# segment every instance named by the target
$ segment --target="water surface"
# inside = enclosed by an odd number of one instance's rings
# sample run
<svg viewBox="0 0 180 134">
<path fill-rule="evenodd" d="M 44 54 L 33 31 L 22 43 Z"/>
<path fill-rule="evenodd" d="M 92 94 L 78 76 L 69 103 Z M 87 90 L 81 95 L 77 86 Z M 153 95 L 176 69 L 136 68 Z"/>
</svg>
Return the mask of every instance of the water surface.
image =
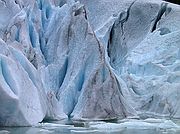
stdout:
<svg viewBox="0 0 180 134">
<path fill-rule="evenodd" d="M 30 127 L 1 127 L 0 130 L 0 134 L 178 134 L 180 133 L 180 129 L 179 125 L 180 121 L 178 120 L 173 121 L 169 120 L 155 120 L 149 119 L 151 120 L 128 120 L 113 122 L 102 122 L 104 121 L 98 122 L 85 122 L 59 121 L 55 121 L 51 122 L 41 123 L 36 126 Z"/>
</svg>

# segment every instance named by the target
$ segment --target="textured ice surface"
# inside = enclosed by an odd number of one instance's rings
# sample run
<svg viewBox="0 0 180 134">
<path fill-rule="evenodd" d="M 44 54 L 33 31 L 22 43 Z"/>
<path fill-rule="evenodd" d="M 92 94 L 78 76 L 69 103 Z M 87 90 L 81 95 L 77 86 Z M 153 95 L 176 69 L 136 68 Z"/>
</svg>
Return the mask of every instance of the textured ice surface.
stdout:
<svg viewBox="0 0 180 134">
<path fill-rule="evenodd" d="M 180 31 L 180 6 L 156 0 L 103 0 L 99 1 L 91 0 L 80 0 L 80 2 L 71 0 L 1 0 L 0 3 L 0 126 L 26 126 L 33 125 L 44 120 L 71 118 L 74 120 L 106 120 L 120 118 L 120 119 L 132 116 L 143 118 L 152 117 L 161 117 L 180 118 Z"/>
</svg>

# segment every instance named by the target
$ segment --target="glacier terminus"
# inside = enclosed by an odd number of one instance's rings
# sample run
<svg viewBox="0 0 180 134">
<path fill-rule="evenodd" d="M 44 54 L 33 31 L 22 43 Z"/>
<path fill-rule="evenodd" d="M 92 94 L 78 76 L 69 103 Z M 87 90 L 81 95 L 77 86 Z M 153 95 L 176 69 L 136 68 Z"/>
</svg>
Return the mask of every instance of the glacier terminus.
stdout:
<svg viewBox="0 0 180 134">
<path fill-rule="evenodd" d="M 0 126 L 32 126 L 44 120 L 60 120 L 69 118 L 73 120 L 88 120 L 92 121 L 134 118 L 144 119 L 151 118 L 161 118 L 180 119 L 180 6 L 169 2 L 158 0 L 56 0 L 0 0 Z M 103 129 L 103 125 L 98 126 L 94 125 L 94 127 Z"/>
</svg>

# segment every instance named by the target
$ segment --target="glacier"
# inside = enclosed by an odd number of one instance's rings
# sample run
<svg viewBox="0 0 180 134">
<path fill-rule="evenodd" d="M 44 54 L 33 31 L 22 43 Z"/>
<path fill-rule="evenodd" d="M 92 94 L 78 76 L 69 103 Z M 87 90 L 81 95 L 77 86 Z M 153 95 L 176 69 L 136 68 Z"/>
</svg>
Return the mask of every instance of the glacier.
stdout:
<svg viewBox="0 0 180 134">
<path fill-rule="evenodd" d="M 180 11 L 180 6 L 175 4 L 159 0 L 102 0 L 98 1 L 92 0 L 30 0 L 0 0 L 0 126 L 32 126 L 44 120 L 60 120 L 69 118 L 73 120 L 105 120 L 135 118 L 161 118 L 180 119 Z"/>
</svg>

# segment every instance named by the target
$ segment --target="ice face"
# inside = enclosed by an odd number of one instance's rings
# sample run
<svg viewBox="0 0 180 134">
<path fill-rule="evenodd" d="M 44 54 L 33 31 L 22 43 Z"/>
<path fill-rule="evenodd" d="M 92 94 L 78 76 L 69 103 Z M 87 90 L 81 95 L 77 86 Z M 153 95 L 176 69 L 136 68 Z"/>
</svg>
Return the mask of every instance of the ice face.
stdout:
<svg viewBox="0 0 180 134">
<path fill-rule="evenodd" d="M 1 50 L 5 52 L 0 54 L 1 63 L 0 72 L 1 80 L 0 101 L 1 101 L 0 105 L 1 109 L 0 112 L 1 118 L 0 125 L 3 126 L 27 126 L 32 125 L 42 120 L 44 117 L 46 113 L 47 106 L 45 101 L 46 99 L 44 91 L 42 90 L 42 86 L 40 78 L 37 74 L 37 70 L 34 67 L 21 52 L 9 46 L 9 48 L 3 48 L 3 46 Z M 1 45 L 6 45 L 8 45 L 3 42 L 1 42 Z"/>
<path fill-rule="evenodd" d="M 34 1 L 20 0 L 5 0 L 0 2 L 0 40 L 0 103 L 0 125 L 5 126 L 26 126 L 35 124 L 45 119 L 56 119 L 71 118 L 75 120 L 105 120 L 139 115 L 145 117 L 165 116 L 179 119 L 180 113 L 179 105 L 180 69 L 179 61 L 180 57 L 180 17 L 180 10 L 179 6 L 160 1 L 131 0 L 119 2 L 118 0 L 104 0 L 99 2 L 82 0 L 78 2 L 71 0 L 38 0 Z"/>
</svg>

